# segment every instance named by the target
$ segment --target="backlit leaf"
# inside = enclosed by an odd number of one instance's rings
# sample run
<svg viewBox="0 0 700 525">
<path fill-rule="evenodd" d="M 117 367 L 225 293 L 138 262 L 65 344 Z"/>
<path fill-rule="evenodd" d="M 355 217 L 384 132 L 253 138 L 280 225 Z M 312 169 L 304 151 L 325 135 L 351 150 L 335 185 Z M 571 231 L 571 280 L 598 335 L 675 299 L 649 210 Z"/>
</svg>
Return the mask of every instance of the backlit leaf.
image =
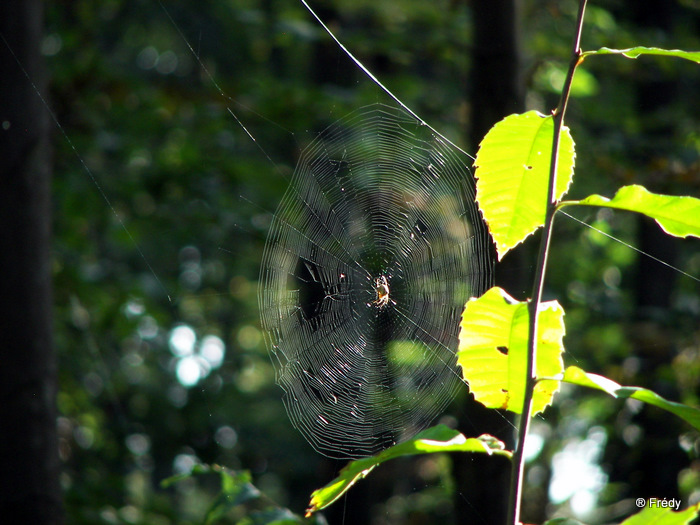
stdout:
<svg viewBox="0 0 700 525">
<path fill-rule="evenodd" d="M 341 471 L 338 477 L 324 487 L 313 492 L 309 506 L 306 513 L 307 517 L 333 503 L 357 482 L 367 476 L 375 467 L 384 462 L 397 457 L 432 453 L 449 452 L 471 452 L 501 455 L 510 457 L 512 452 L 505 450 L 504 444 L 493 436 L 485 435 L 475 438 L 467 438 L 459 432 L 444 425 L 438 425 L 425 430 L 412 439 L 389 448 L 374 456 L 350 462 Z"/>
<path fill-rule="evenodd" d="M 461 324 L 457 357 L 464 378 L 468 383 L 474 398 L 489 408 L 506 409 L 519 414 L 522 410 L 527 372 L 528 319 L 528 303 L 516 301 L 500 288 L 494 287 L 478 299 L 472 299 L 466 305 Z M 556 301 L 541 303 L 538 318 L 538 328 L 536 369 L 537 377 L 550 377 L 563 374 L 563 336 L 565 332 L 563 319 L 564 311 Z M 543 380 L 536 384 L 533 399 L 532 415 L 539 413 L 550 403 L 559 386 L 559 381 Z"/>
<path fill-rule="evenodd" d="M 612 199 L 596 195 L 592 195 L 580 201 L 566 201 L 561 203 L 562 207 L 572 205 L 586 205 L 621 209 L 641 213 L 656 220 L 656 221 L 666 233 L 679 237 L 685 237 L 689 236 L 700 237 L 700 199 L 688 196 L 671 196 L 652 193 L 642 186 L 636 185 L 622 186 Z"/>
<path fill-rule="evenodd" d="M 647 47 L 640 46 L 626 49 L 613 49 L 605 47 L 592 51 L 587 51 L 581 54 L 583 58 L 594 55 L 604 55 L 615 54 L 622 55 L 628 58 L 635 59 L 642 55 L 668 56 L 681 58 L 695 62 L 700 64 L 700 51 L 686 51 L 674 49 L 670 50 L 653 47 Z"/>
<path fill-rule="evenodd" d="M 511 249 L 544 224 L 546 212 L 554 125 L 553 117 L 531 111 L 523 114 L 509 116 L 495 125 L 481 142 L 475 161 L 475 175 L 477 179 L 477 201 L 495 242 L 499 259 Z M 560 132 L 559 159 L 557 166 L 555 200 L 559 200 L 566 192 L 572 180 L 575 156 L 573 139 L 565 126 Z"/>
<path fill-rule="evenodd" d="M 563 378 L 565 382 L 596 389 L 606 392 L 612 396 L 619 399 L 632 398 L 653 405 L 668 411 L 681 418 L 698 430 L 700 430 L 700 409 L 680 403 L 669 401 L 650 390 L 644 388 L 632 386 L 623 386 L 605 377 L 595 374 L 588 373 L 577 367 L 571 366 L 566 369 Z"/>
</svg>

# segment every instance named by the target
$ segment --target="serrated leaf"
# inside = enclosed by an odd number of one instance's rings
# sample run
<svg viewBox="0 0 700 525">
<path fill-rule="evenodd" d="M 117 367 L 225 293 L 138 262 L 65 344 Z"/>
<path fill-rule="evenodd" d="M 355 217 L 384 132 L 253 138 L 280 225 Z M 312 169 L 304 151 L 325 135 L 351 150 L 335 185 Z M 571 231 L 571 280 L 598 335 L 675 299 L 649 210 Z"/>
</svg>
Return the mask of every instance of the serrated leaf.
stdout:
<svg viewBox="0 0 700 525">
<path fill-rule="evenodd" d="M 674 49 L 670 50 L 660 48 L 639 46 L 626 49 L 613 49 L 605 47 L 592 51 L 587 51 L 581 54 L 583 58 L 594 55 L 606 55 L 615 54 L 622 55 L 628 58 L 635 59 L 642 55 L 668 56 L 682 58 L 696 63 L 700 63 L 700 51 L 686 51 Z"/>
<path fill-rule="evenodd" d="M 592 195 L 580 201 L 563 201 L 560 206 L 577 205 L 585 205 L 621 209 L 641 213 L 654 219 L 666 233 L 679 237 L 685 237 L 689 236 L 700 237 L 700 199 L 688 196 L 671 196 L 652 193 L 642 186 L 638 185 L 622 186 L 612 199 L 597 195 Z"/>
<path fill-rule="evenodd" d="M 620 525 L 687 525 L 700 514 L 700 503 L 681 511 L 676 512 L 672 509 L 658 506 L 647 506 L 644 509 L 623 521 Z"/>
<path fill-rule="evenodd" d="M 595 374 L 588 373 L 578 367 L 572 366 L 566 368 L 562 381 L 603 391 L 616 398 L 624 399 L 631 398 L 659 407 L 670 412 L 684 420 L 696 429 L 700 431 L 700 409 L 680 403 L 669 401 L 650 390 L 644 388 L 632 386 L 622 386 L 606 377 Z"/>
<path fill-rule="evenodd" d="M 516 301 L 500 288 L 493 287 L 478 299 L 471 299 L 466 305 L 460 326 L 459 343 L 457 359 L 474 398 L 489 408 L 506 409 L 519 414 L 522 410 L 527 372 L 527 353 L 529 322 L 528 303 Z M 556 301 L 541 303 L 538 315 L 538 333 L 536 363 L 537 377 L 553 377 L 563 373 L 563 337 L 565 332 L 563 319 L 564 311 Z M 542 380 L 537 383 L 533 396 L 532 416 L 541 412 L 551 403 L 554 393 L 559 389 L 559 382 L 554 380 Z"/>
<path fill-rule="evenodd" d="M 477 179 L 477 201 L 496 245 L 498 259 L 544 224 L 546 212 L 554 125 L 553 117 L 531 111 L 523 114 L 508 116 L 493 127 L 481 142 L 475 161 L 475 175 Z M 560 133 L 559 158 L 557 166 L 555 200 L 559 200 L 566 192 L 572 180 L 575 156 L 573 140 L 567 127 L 563 127 Z"/>
<path fill-rule="evenodd" d="M 358 481 L 364 478 L 378 465 L 388 460 L 403 456 L 415 455 L 444 452 L 471 452 L 501 455 L 510 457 L 512 452 L 505 450 L 504 444 L 493 436 L 485 435 L 475 438 L 467 438 L 459 432 L 444 425 L 438 425 L 422 431 L 412 439 L 389 448 L 374 456 L 350 462 L 341 471 L 338 477 L 324 487 L 313 492 L 306 517 L 330 505 L 338 499 Z"/>
</svg>

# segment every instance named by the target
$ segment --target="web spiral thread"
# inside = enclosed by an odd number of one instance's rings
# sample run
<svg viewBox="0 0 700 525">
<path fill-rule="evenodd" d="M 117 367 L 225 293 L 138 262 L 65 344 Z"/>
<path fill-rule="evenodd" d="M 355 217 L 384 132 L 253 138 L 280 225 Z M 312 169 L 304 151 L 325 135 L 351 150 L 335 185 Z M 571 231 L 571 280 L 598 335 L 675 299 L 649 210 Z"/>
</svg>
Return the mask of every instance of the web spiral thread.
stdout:
<svg viewBox="0 0 700 525">
<path fill-rule="evenodd" d="M 259 297 L 262 325 L 291 422 L 319 453 L 335 458 L 355 458 L 371 455 L 412 436 L 430 424 L 452 400 L 461 382 L 455 359 L 460 316 L 467 298 L 480 295 L 490 285 L 493 265 L 490 240 L 474 200 L 473 179 L 465 163 L 467 157 L 402 110 L 376 104 L 358 110 L 327 128 L 303 152 L 289 187 L 273 218 L 262 261 Z"/>
</svg>

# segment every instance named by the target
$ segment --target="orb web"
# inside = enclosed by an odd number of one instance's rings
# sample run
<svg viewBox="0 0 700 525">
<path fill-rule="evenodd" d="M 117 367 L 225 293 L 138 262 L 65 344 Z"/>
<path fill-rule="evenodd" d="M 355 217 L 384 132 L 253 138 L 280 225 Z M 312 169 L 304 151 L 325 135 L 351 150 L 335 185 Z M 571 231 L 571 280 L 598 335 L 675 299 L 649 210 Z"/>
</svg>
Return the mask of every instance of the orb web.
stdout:
<svg viewBox="0 0 700 525">
<path fill-rule="evenodd" d="M 467 298 L 482 294 L 490 285 L 493 265 L 489 237 L 474 200 L 473 181 L 463 154 L 403 111 L 377 104 L 360 109 L 325 129 L 303 152 L 291 182 L 272 220 L 262 260 L 259 295 L 262 326 L 290 420 L 316 450 L 329 457 L 345 459 L 369 456 L 412 436 L 430 424 L 452 399 L 461 383 L 455 357 L 460 317 Z"/>
</svg>

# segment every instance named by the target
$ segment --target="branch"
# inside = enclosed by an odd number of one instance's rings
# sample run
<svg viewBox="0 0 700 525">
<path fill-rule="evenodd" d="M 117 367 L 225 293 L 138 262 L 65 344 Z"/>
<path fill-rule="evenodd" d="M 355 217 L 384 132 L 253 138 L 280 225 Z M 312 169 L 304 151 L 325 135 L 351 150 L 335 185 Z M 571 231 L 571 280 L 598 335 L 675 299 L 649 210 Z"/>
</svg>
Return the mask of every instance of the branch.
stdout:
<svg viewBox="0 0 700 525">
<path fill-rule="evenodd" d="M 554 123 L 553 142 L 547 202 L 547 209 L 543 234 L 541 238 L 531 299 L 529 305 L 529 326 L 527 372 L 525 396 L 518 426 L 518 443 L 513 456 L 509 497 L 508 524 L 516 525 L 520 523 L 520 510 L 522 498 L 524 470 L 524 445 L 529 428 L 533 394 L 536 381 L 536 351 L 537 315 L 542 298 L 554 216 L 556 210 L 555 187 L 560 133 L 562 128 L 570 94 L 571 86 L 575 70 L 581 59 L 580 43 L 584 16 L 587 0 L 580 0 L 575 36 L 573 40 L 571 60 L 559 104 L 553 113 Z"/>
</svg>

